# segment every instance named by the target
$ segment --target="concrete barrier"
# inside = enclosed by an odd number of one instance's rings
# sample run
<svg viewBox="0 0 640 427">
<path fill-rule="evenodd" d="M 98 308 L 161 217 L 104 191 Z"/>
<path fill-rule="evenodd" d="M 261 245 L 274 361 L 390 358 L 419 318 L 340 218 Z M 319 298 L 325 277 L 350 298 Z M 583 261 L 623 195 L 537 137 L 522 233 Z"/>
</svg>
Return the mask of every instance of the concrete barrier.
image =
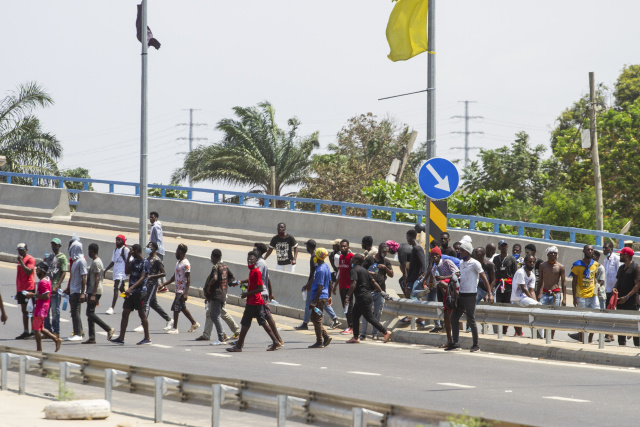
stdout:
<svg viewBox="0 0 640 427">
<path fill-rule="evenodd" d="M 28 216 L 35 218 L 46 220 L 57 217 L 67 220 L 70 216 L 69 202 L 66 189 L 27 186 L 12 184 L 6 184 L 2 183 L 0 186 L 0 215 L 6 218 L 15 218 L 19 219 Z"/>
</svg>

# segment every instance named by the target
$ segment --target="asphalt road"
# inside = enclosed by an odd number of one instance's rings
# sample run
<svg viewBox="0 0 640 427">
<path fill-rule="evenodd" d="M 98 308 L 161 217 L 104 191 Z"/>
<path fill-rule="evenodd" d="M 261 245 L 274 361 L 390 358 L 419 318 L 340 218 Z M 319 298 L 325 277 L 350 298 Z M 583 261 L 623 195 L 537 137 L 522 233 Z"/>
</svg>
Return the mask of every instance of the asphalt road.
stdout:
<svg viewBox="0 0 640 427">
<path fill-rule="evenodd" d="M 515 422 L 548 426 L 583 425 L 637 425 L 637 391 L 640 384 L 640 369 L 596 366 L 465 351 L 449 353 L 431 347 L 366 341 L 359 345 L 347 345 L 343 336 L 335 334 L 333 343 L 327 349 L 313 350 L 306 348 L 315 341 L 312 333 L 291 330 L 299 321 L 281 317 L 276 318 L 287 346 L 276 352 L 265 352 L 269 339 L 255 323 L 248 335 L 244 352 L 231 354 L 225 351 L 226 346 L 215 347 L 195 340 L 199 333 L 185 333 L 189 322 L 183 317 L 180 322 L 181 334 L 168 336 L 162 329 L 164 322 L 156 313 L 150 315 L 152 346 L 135 346 L 143 335 L 132 331 L 138 324 L 136 317 L 131 317 L 124 347 L 107 343 L 105 334 L 98 335 L 98 344 L 89 346 L 76 343 L 64 343 L 60 353 L 192 373 L 247 379 L 390 403 L 475 415 Z M 34 340 L 21 341 L 12 339 L 22 332 L 18 308 L 10 297 L 15 293 L 15 264 L 0 263 L 0 289 L 9 317 L 7 324 L 0 327 L 0 344 L 35 350 Z M 198 321 L 204 324 L 204 308 L 201 300 L 189 298 L 190 309 Z M 107 303 L 97 309 L 107 322 L 118 329 L 121 309 L 113 316 L 104 315 Z M 67 337 L 71 331 L 68 311 L 63 313 L 62 336 Z M 160 303 L 167 311 L 173 296 L 161 293 Z M 112 288 L 109 280 L 105 285 L 105 301 L 110 301 Z M 233 315 L 239 320 L 241 308 L 230 306 Z M 44 341 L 44 351 L 53 351 L 53 343 Z"/>
</svg>

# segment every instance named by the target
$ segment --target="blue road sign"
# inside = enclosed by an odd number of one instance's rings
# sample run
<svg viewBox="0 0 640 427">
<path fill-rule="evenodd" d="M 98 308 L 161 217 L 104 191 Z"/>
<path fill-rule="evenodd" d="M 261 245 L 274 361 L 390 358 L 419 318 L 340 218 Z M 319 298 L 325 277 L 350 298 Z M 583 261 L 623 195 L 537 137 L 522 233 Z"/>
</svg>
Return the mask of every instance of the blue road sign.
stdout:
<svg viewBox="0 0 640 427">
<path fill-rule="evenodd" d="M 445 199 L 452 195 L 456 190 L 459 184 L 459 174 L 455 165 L 447 159 L 436 157 L 428 160 L 422 165 L 418 173 L 418 182 L 421 189 L 426 196 L 433 200 L 438 200 Z"/>
</svg>

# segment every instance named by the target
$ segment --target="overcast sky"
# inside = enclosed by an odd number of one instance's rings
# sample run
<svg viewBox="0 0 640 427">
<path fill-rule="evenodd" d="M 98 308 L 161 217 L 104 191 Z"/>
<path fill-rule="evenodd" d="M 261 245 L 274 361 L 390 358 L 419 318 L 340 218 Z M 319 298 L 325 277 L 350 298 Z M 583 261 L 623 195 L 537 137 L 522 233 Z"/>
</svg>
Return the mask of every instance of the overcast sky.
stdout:
<svg viewBox="0 0 640 427">
<path fill-rule="evenodd" d="M 148 24 L 163 47 L 149 51 L 149 182 L 168 184 L 171 172 L 181 164 L 189 143 L 176 138 L 188 137 L 188 128 L 177 124 L 188 122 L 188 108 L 196 108 L 195 122 L 208 124 L 194 128 L 194 135 L 216 143 L 221 137 L 213 128 L 220 119 L 231 116 L 233 106 L 251 106 L 268 99 L 275 107 L 282 127 L 292 115 L 302 120 L 301 134 L 319 131 L 322 148 L 327 146 L 350 117 L 366 112 L 391 116 L 419 132 L 418 141 L 426 139 L 426 93 L 383 101 L 377 98 L 426 88 L 427 54 L 423 54 L 405 62 L 391 63 L 384 31 L 393 5 L 389 0 L 266 1 L 262 0 L 151 0 L 148 7 Z M 454 160 L 463 157 L 464 136 L 452 132 L 464 131 L 464 121 L 450 116 L 465 114 L 463 100 L 472 100 L 470 114 L 485 117 L 470 121 L 470 131 L 483 131 L 484 135 L 471 135 L 471 146 L 490 149 L 509 144 L 518 130 L 529 132 L 533 144 L 549 145 L 549 131 L 560 112 L 588 91 L 588 71 L 595 71 L 596 80 L 611 87 L 624 65 L 638 63 L 640 1 L 603 1 L 438 0 L 437 7 L 437 155 Z M 135 36 L 136 1 L 25 0 L 2 3 L 0 17 L 4 59 L 0 71 L 3 94 L 26 81 L 38 81 L 55 99 L 55 106 L 37 112 L 45 130 L 54 133 L 65 147 L 61 168 L 88 167 L 92 178 L 139 181 L 140 71 L 140 45 Z"/>
</svg>

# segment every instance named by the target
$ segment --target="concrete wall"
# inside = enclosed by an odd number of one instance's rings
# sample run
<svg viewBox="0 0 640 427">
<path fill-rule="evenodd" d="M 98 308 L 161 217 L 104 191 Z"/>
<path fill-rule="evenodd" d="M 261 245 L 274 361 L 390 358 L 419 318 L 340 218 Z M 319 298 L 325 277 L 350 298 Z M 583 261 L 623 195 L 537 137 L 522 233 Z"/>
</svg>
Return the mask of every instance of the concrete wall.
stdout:
<svg viewBox="0 0 640 427">
<path fill-rule="evenodd" d="M 50 219 L 54 217 L 62 217 L 69 218 L 70 214 L 67 191 L 64 189 L 39 187 L 0 183 L 0 214 L 6 217 L 19 217 L 28 216 L 46 219 Z"/>
</svg>

